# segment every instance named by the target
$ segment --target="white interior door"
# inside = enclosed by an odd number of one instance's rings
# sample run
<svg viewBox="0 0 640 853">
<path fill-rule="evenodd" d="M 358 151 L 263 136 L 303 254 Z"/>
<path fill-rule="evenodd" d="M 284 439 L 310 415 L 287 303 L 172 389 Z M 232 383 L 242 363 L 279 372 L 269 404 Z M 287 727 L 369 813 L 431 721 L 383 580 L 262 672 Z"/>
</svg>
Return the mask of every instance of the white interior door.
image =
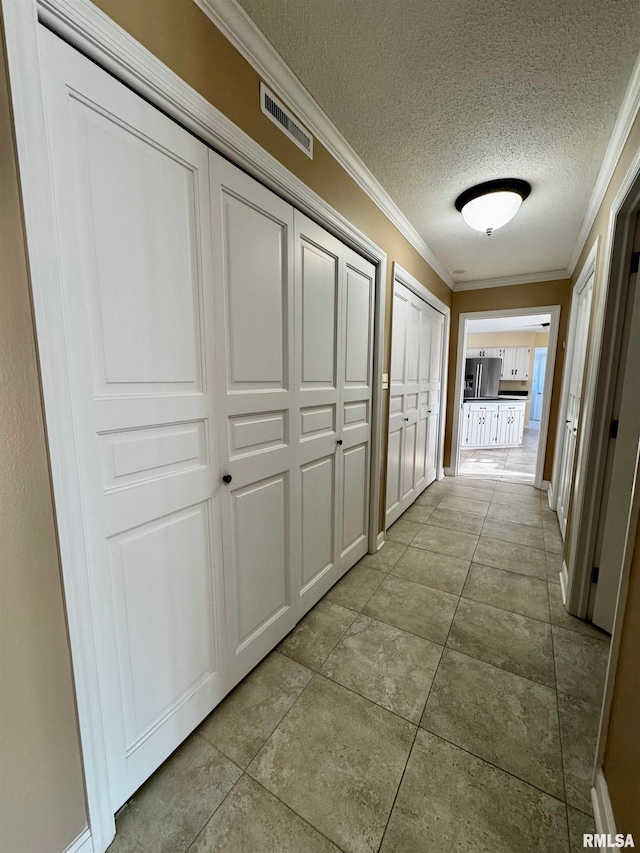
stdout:
<svg viewBox="0 0 640 853">
<path fill-rule="evenodd" d="M 397 280 L 394 286 L 392 333 L 392 350 L 387 478 L 386 524 L 389 527 L 437 476 L 438 438 L 441 413 L 441 382 L 444 317 Z"/>
<path fill-rule="evenodd" d="M 87 565 L 66 565 L 65 572 L 89 573 L 112 807 L 118 808 L 224 696 L 223 600 L 214 433 L 212 286 L 208 151 L 200 142 L 45 29 L 40 34 L 49 147 L 62 276 L 60 313 L 43 334 L 57 334 L 72 391 L 72 409 Z"/>
<path fill-rule="evenodd" d="M 369 486 L 370 482 L 373 369 L 373 326 L 375 295 L 375 266 L 344 245 L 343 256 L 341 314 L 338 321 L 342 340 L 338 374 L 340 393 L 337 417 L 338 439 L 338 576 L 342 575 L 368 551 Z"/>
<path fill-rule="evenodd" d="M 338 490 L 341 456 L 338 443 L 338 410 L 340 402 L 340 365 L 344 359 L 344 341 L 341 329 L 343 282 L 343 244 L 301 213 L 295 212 L 295 283 L 296 293 L 295 384 L 300 425 L 296 465 L 299 499 L 293 509 L 293 527 L 301 533 L 300 577 L 298 583 L 305 610 L 314 603 L 336 582 L 339 547 L 338 538 Z"/>
<path fill-rule="evenodd" d="M 403 495 L 403 457 L 405 416 L 404 411 L 404 395 L 407 352 L 407 328 L 410 303 L 405 293 L 396 286 L 393 297 L 390 383 L 389 424 L 387 455 L 386 504 L 386 527 L 396 520 L 404 510 L 401 506 Z"/>
<path fill-rule="evenodd" d="M 423 339 L 424 355 L 421 360 L 421 417 L 425 422 L 426 439 L 424 473 L 424 478 L 416 477 L 415 490 L 417 495 L 438 477 L 438 444 L 442 414 L 442 372 L 444 353 L 444 315 L 425 303 L 422 314 L 423 320 Z M 430 342 L 428 365 L 426 355 L 426 340 Z"/>
<path fill-rule="evenodd" d="M 562 435 L 561 450 L 561 461 L 558 472 L 557 502 L 556 506 L 561 534 L 565 535 L 570 500 L 572 492 L 574 463 L 581 405 L 582 386 L 586 355 L 594 276 L 592 274 L 575 297 L 575 324 L 572 334 L 568 364 L 569 376 L 567 387 L 566 415 Z"/>
<path fill-rule="evenodd" d="M 546 370 L 547 348 L 538 348 L 535 353 L 534 360 L 534 370 L 532 384 L 532 396 L 530 416 L 530 421 L 539 422 L 541 418 L 543 400 L 544 384 Z"/>
<path fill-rule="evenodd" d="M 638 285 L 637 258 L 640 253 L 640 214 L 636 219 L 634 248 L 636 271 L 630 273 L 624 325 L 612 418 L 619 423 L 617 436 L 611 438 L 607 459 L 599 528 L 595 551 L 595 564 L 599 567 L 598 582 L 592 585 L 591 619 L 597 625 L 612 634 L 621 575 L 627 543 L 634 492 L 638 487 L 637 471 L 640 442 L 640 381 L 637 366 L 640 361 L 640 289 Z"/>
<path fill-rule="evenodd" d="M 217 370 L 221 473 L 231 481 L 215 484 L 221 493 L 227 618 L 226 631 L 234 680 L 248 672 L 297 622 L 299 535 L 291 519 L 299 500 L 299 484 L 295 466 L 300 427 L 294 383 L 294 235 L 292 207 L 211 150 L 210 160 L 215 269 L 215 316 L 218 346 Z"/>
</svg>

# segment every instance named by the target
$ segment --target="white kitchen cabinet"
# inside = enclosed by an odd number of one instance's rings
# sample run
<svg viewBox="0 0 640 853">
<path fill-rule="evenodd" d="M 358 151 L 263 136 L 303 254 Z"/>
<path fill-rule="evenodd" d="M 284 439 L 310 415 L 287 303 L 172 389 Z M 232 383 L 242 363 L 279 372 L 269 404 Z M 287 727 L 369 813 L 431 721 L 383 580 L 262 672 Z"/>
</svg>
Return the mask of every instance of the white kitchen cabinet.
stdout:
<svg viewBox="0 0 640 853">
<path fill-rule="evenodd" d="M 501 357 L 502 348 L 496 347 L 485 347 L 481 348 L 475 347 L 469 347 L 466 351 L 466 358 L 490 358 Z"/>
<path fill-rule="evenodd" d="M 525 380 L 529 378 L 529 370 L 531 349 L 528 347 L 506 347 L 501 350 L 502 366 L 501 379 L 510 380 Z"/>
<path fill-rule="evenodd" d="M 467 422 L 468 420 L 467 442 L 468 446 L 490 446 L 492 443 L 492 438 L 494 430 L 494 407 L 488 406 L 475 406 L 469 408 Z"/>
<path fill-rule="evenodd" d="M 463 403 L 463 446 L 467 448 L 480 447 L 509 447 L 518 446 L 522 443 L 524 424 L 524 416 L 526 401 L 515 400 L 506 402 L 468 403 Z"/>
</svg>

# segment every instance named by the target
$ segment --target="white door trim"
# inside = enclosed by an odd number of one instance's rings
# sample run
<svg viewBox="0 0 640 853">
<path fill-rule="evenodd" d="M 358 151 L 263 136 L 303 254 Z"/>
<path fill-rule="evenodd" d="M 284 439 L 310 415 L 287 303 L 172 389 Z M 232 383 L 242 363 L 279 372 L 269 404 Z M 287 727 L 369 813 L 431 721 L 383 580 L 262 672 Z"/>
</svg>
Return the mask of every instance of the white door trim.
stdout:
<svg viewBox="0 0 640 853">
<path fill-rule="evenodd" d="M 557 500 L 557 492 L 556 487 L 560 470 L 562 453 L 558 452 L 562 446 L 563 430 L 567 408 L 575 331 L 576 313 L 579 295 L 591 276 L 596 270 L 600 241 L 599 236 L 591 248 L 574 286 L 572 292 L 572 298 L 568 323 L 559 412 L 556 433 L 556 441 L 551 483 L 549 490 L 549 507 L 555 511 Z"/>
<path fill-rule="evenodd" d="M 393 279 L 406 287 L 421 299 L 444 315 L 443 346 L 443 351 L 441 377 L 441 407 L 439 427 L 437 473 L 437 479 L 441 480 L 444 476 L 444 450 L 447 392 L 451 309 L 407 271 L 397 262 L 397 261 L 393 261 Z"/>
<path fill-rule="evenodd" d="M 459 476 L 459 462 L 461 414 L 463 399 L 463 379 L 467 332 L 467 321 L 474 319 L 490 319 L 514 316 L 521 316 L 543 314 L 550 314 L 549 341 L 545 374 L 543 399 L 534 485 L 539 489 L 543 489 L 543 473 L 555 368 L 561 305 L 552 305 L 473 312 L 467 312 L 459 314 L 458 342 L 456 360 L 456 376 L 454 390 L 454 405 L 453 414 L 450 467 L 445 471 L 452 476 Z"/>
<path fill-rule="evenodd" d="M 82 750 L 91 844 L 95 853 L 104 853 L 114 836 L 115 822 L 111 807 L 93 628 L 82 516 L 80 481 L 73 432 L 64 414 L 72 404 L 69 382 L 64 368 L 68 358 L 63 335 L 56 336 L 52 330 L 60 327 L 61 284 L 57 242 L 57 226 L 52 194 L 37 35 L 39 20 L 113 75 L 299 209 L 310 216 L 377 266 L 376 287 L 372 445 L 369 551 L 377 551 L 382 467 L 382 382 L 387 254 L 360 231 L 88 0 L 1 0 L 2 4 L 32 286 L 60 548 Z"/>
<path fill-rule="evenodd" d="M 578 461 L 581 470 L 576 470 L 577 485 L 570 508 L 570 540 L 564 554 L 568 568 L 567 610 L 581 619 L 587 617 L 591 572 L 597 532 L 608 446 L 608 437 L 615 389 L 628 277 L 627 259 L 633 235 L 630 231 L 636 211 L 640 205 L 640 150 L 633 160 L 611 205 L 602 263 L 597 263 L 595 270 L 594 300 L 590 328 L 588 360 L 585 369 L 582 403 L 583 411 Z M 583 446 L 586 450 L 584 457 L 579 452 Z"/>
</svg>

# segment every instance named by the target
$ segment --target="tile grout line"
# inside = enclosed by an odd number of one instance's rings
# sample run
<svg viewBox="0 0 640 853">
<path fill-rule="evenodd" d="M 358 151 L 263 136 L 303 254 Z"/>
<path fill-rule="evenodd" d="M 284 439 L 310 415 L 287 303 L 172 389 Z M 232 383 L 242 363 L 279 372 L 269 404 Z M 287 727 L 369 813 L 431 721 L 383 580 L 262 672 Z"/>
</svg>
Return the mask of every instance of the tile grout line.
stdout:
<svg viewBox="0 0 640 853">
<path fill-rule="evenodd" d="M 189 844 L 184 849 L 183 853 L 189 853 L 189 851 L 206 828 L 218 811 L 226 801 L 245 774 L 245 771 L 233 762 L 236 767 L 241 770 L 241 774 L 218 805 L 207 819 Z"/>
<path fill-rule="evenodd" d="M 383 844 L 399 793 L 411 756 L 420 727 L 417 725 L 414 735 L 405 763 L 389 812 L 381 837 L 380 842 L 377 847 L 376 851 L 380 850 Z"/>
<path fill-rule="evenodd" d="M 341 853 L 348 853 L 334 841 L 333 841 L 323 832 L 315 826 L 308 820 L 301 815 L 290 805 L 283 800 L 275 793 L 268 788 L 260 781 L 249 774 L 245 771 L 243 775 L 245 775 L 278 801 L 295 815 L 314 831 L 324 838 Z"/>
<path fill-rule="evenodd" d="M 551 634 L 552 655 L 554 671 L 555 691 L 555 701 L 558 730 L 560 758 L 562 773 L 562 781 L 564 793 L 566 822 L 566 831 L 569 851 L 571 848 L 571 839 L 569 825 L 569 814 L 568 809 L 569 805 L 567 795 L 567 783 L 564 754 L 562 728 L 560 719 L 559 702 L 559 695 L 557 677 L 555 647 L 553 633 L 552 629 Z M 551 601 L 548 581 L 547 584 L 547 594 L 549 606 L 551 612 Z"/>
<path fill-rule="evenodd" d="M 450 740 L 442 735 L 420 725 L 418 728 L 454 747 L 462 751 L 502 773 L 503 773 L 566 806 L 566 801 L 552 794 L 535 784 L 489 760 L 477 754 L 470 749 Z"/>
</svg>

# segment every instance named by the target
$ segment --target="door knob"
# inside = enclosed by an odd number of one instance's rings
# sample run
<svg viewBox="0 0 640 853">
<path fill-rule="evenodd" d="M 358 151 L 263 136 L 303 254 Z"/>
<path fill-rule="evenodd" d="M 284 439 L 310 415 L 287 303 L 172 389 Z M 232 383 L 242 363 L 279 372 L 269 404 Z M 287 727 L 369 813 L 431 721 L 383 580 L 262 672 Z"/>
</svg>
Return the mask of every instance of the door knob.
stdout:
<svg viewBox="0 0 640 853">
<path fill-rule="evenodd" d="M 343 444 L 343 440 L 342 439 L 338 439 L 337 442 L 338 445 L 342 445 Z"/>
<path fill-rule="evenodd" d="M 224 475 L 223 475 L 222 479 L 225 484 L 228 484 L 232 482 L 232 475 L 228 474 Z"/>
<path fill-rule="evenodd" d="M 408 416 L 407 418 L 406 416 L 404 419 L 405 422 L 408 422 L 409 420 Z"/>
</svg>

